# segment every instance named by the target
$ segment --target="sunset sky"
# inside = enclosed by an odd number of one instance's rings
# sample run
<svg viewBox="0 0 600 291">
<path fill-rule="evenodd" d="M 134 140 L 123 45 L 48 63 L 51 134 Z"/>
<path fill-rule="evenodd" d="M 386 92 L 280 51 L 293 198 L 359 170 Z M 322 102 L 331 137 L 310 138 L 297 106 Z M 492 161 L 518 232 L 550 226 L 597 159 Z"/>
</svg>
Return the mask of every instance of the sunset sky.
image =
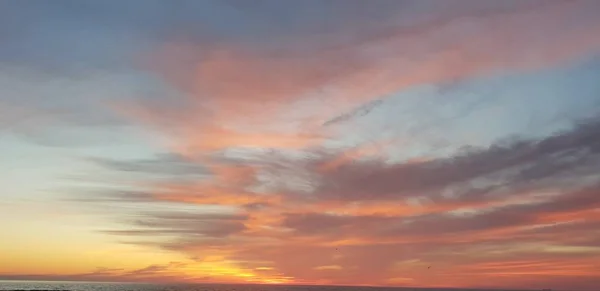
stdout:
<svg viewBox="0 0 600 291">
<path fill-rule="evenodd" d="M 600 1 L 506 0 L 222 0 L 32 1 L 0 0 L 0 279 L 370 285 L 443 287 L 550 288 L 557 290 L 598 290 L 600 279 Z"/>
</svg>

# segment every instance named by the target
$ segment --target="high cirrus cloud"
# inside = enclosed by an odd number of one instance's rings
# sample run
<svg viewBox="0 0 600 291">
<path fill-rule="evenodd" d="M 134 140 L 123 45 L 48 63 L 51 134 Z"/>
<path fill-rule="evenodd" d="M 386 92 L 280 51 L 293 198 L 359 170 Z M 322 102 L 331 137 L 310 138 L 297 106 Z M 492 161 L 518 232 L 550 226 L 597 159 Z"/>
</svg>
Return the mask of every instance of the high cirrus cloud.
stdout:
<svg viewBox="0 0 600 291">
<path fill-rule="evenodd" d="M 336 140 L 347 133 L 329 122 L 365 106 L 399 91 L 419 85 L 452 83 L 468 78 L 479 78 L 517 71 L 534 71 L 588 58 L 599 51 L 600 45 L 593 36 L 600 30 L 600 24 L 592 17 L 583 17 L 587 11 L 598 9 L 593 1 L 557 1 L 553 2 L 531 2 L 504 7 L 486 6 L 460 13 L 454 10 L 433 13 L 436 19 L 427 18 L 407 23 L 394 23 L 394 17 L 384 18 L 380 28 L 386 32 L 374 35 L 372 30 L 354 30 L 353 42 L 327 47 L 328 39 L 319 40 L 320 46 L 312 46 L 311 34 L 290 34 L 290 38 L 299 40 L 296 46 L 277 46 L 279 38 L 259 46 L 232 41 L 198 43 L 184 38 L 170 42 L 150 57 L 146 66 L 172 86 L 182 91 L 187 98 L 179 107 L 150 101 L 133 104 L 116 104 L 120 112 L 169 137 L 168 145 L 177 151 L 190 155 L 209 150 L 218 150 L 243 144 L 247 146 L 299 148 L 318 145 L 323 141 Z"/>
<path fill-rule="evenodd" d="M 340 110 L 347 109 L 350 104 L 373 100 L 407 87 L 427 83 L 441 82 L 507 70 L 534 69 L 580 58 L 598 51 L 600 44 L 592 37 L 600 28 L 600 24 L 590 17 L 582 21 L 578 17 L 587 9 L 596 9 L 594 2 L 557 1 L 534 5 L 528 8 L 491 10 L 486 13 L 446 16 L 448 20 L 413 24 L 409 29 L 419 33 L 406 33 L 407 28 L 399 25 L 397 32 L 391 27 L 385 35 L 375 38 L 365 36 L 362 43 L 336 47 L 299 52 L 292 49 L 281 48 L 274 51 L 268 48 L 245 49 L 239 46 L 195 47 L 195 44 L 174 44 L 159 56 L 166 64 L 157 66 L 158 71 L 164 69 L 165 77 L 188 91 L 201 102 L 206 102 L 209 108 L 217 108 L 220 114 L 226 114 L 226 118 L 247 120 L 248 116 L 258 120 L 266 118 L 263 114 L 271 109 L 287 105 L 283 100 L 291 101 L 300 98 L 322 98 L 328 100 Z M 196 62 L 177 62 L 178 58 L 191 54 L 200 56 Z M 320 108 L 321 114 L 332 114 Z"/>
</svg>

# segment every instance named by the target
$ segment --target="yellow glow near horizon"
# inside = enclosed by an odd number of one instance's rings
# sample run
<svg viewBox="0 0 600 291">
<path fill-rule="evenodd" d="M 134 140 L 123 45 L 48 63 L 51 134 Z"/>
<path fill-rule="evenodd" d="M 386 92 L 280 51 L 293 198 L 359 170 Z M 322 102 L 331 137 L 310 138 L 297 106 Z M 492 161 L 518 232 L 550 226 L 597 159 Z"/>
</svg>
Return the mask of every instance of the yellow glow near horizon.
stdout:
<svg viewBox="0 0 600 291">
<path fill-rule="evenodd" d="M 42 211 L 33 212 L 29 211 L 18 211 L 9 209 L 0 213 L 0 219 L 11 222 L 2 228 L 2 237 L 7 239 L 0 239 L 0 273 L 9 274 L 72 274 L 89 272 L 101 267 L 131 269 L 139 269 L 149 265 L 165 263 L 182 259 L 183 255 L 135 245 L 119 244 L 113 238 L 89 228 L 85 229 L 85 224 L 94 225 L 94 221 L 66 216 L 48 216 Z M 32 215 L 38 216 L 43 219 L 30 219 Z"/>
</svg>

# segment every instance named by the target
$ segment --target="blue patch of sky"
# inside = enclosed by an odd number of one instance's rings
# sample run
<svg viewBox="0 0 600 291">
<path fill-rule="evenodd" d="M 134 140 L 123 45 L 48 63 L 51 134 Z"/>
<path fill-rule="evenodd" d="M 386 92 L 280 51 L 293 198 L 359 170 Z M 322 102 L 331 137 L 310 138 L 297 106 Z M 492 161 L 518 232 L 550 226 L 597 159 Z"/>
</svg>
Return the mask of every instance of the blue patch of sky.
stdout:
<svg viewBox="0 0 600 291">
<path fill-rule="evenodd" d="M 513 136 L 525 138 L 540 138 L 561 130 L 568 129 L 573 123 L 597 113 L 600 109 L 600 60 L 592 58 L 583 62 L 531 72 L 515 72 L 492 76 L 472 78 L 463 80 L 450 86 L 438 86 L 434 84 L 414 87 L 396 93 L 386 98 L 382 105 L 374 109 L 367 115 L 340 125 L 349 134 L 332 144 L 339 146 L 353 144 L 361 144 L 394 138 L 399 140 L 385 150 L 394 160 L 400 160 L 423 156 L 446 156 L 465 146 L 485 147 L 499 140 Z"/>
</svg>

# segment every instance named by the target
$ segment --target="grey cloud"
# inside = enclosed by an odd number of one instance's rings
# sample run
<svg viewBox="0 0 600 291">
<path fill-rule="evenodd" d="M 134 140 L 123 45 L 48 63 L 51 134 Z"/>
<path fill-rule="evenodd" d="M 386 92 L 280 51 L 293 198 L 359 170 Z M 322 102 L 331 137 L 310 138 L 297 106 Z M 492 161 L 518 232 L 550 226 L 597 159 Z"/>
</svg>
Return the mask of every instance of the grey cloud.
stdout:
<svg viewBox="0 0 600 291">
<path fill-rule="evenodd" d="M 134 131 L 129 121 L 116 111 L 114 105 L 133 102 L 139 98 L 148 98 L 153 94 L 165 93 L 160 85 L 150 84 L 151 79 L 130 74 L 94 72 L 73 77 L 58 75 L 45 75 L 36 70 L 3 66 L 0 62 L 0 87 L 2 91 L 0 98 L 0 132 L 14 135 L 20 139 L 44 146 L 61 147 L 94 146 L 110 143 L 128 143 Z"/>
<path fill-rule="evenodd" d="M 332 215 L 321 213 L 305 213 L 301 214 L 287 214 L 281 226 L 293 229 L 297 234 L 306 235 L 339 235 L 356 233 L 357 231 L 366 230 L 371 231 L 375 226 L 388 225 L 394 222 L 400 222 L 401 220 L 395 217 L 391 218 L 386 217 L 368 216 L 356 216 Z"/>
<path fill-rule="evenodd" d="M 447 215 L 434 215 L 410 218 L 400 217 L 354 216 L 339 216 L 313 213 L 287 217 L 283 226 L 291 228 L 299 235 L 319 235 L 332 236 L 340 238 L 357 236 L 374 238 L 389 237 L 429 237 L 460 234 L 524 225 L 533 222 L 534 217 L 528 215 L 512 216 L 506 216 L 501 213 L 494 213 L 480 215 L 473 217 L 454 217 Z"/>
<path fill-rule="evenodd" d="M 33 280 L 44 281 L 48 280 L 65 281 L 86 281 L 125 282 L 143 282 L 147 281 L 158 282 L 168 282 L 181 281 L 182 277 L 178 274 L 174 272 L 169 268 L 185 266 L 187 263 L 179 262 L 171 262 L 171 263 L 160 265 L 152 265 L 138 269 L 127 271 L 123 269 L 107 268 L 98 268 L 94 271 L 86 273 L 66 274 L 24 274 L 12 275 L 0 274 L 0 279 L 7 280 Z"/>
<path fill-rule="evenodd" d="M 242 208 L 249 210 L 249 211 L 253 211 L 265 209 L 271 207 L 269 206 L 272 206 L 267 203 L 250 203 L 242 206 L 244 207 Z"/>
<path fill-rule="evenodd" d="M 334 124 L 343 122 L 369 114 L 373 110 L 382 104 L 384 102 L 381 100 L 375 100 L 361 106 L 351 111 L 335 117 L 325 122 L 322 126 L 329 126 Z"/>
<path fill-rule="evenodd" d="M 569 222 L 564 223 L 549 225 L 537 228 L 526 230 L 519 232 L 524 235 L 533 235 L 535 236 L 540 235 L 555 234 L 559 233 L 560 234 L 574 232 L 587 232 L 600 231 L 600 221 L 592 221 L 585 220 L 581 221 Z"/>
<path fill-rule="evenodd" d="M 539 219 L 548 214 L 559 213 L 569 213 L 584 210 L 592 210 L 600 207 L 600 190 L 599 185 L 563 194 L 543 202 L 528 204 L 515 204 L 489 209 L 482 213 L 465 215 L 453 215 L 446 213 L 438 213 L 403 217 L 361 216 L 334 215 L 322 213 L 288 214 L 281 225 L 293 229 L 297 235 L 329 235 L 338 237 L 348 237 L 357 236 L 374 238 L 379 237 L 398 237 L 411 238 L 436 237 L 441 238 L 446 235 L 457 235 L 509 228 L 530 227 L 539 224 Z"/>
<path fill-rule="evenodd" d="M 182 37 L 194 43 L 217 43 L 230 42 L 255 48 L 267 46 L 304 49 L 326 45 L 346 45 L 386 34 L 386 30 L 390 25 L 404 27 L 408 33 L 442 26 L 448 22 L 465 16 L 482 17 L 491 13 L 504 13 L 520 8 L 540 5 L 535 1 L 504 1 L 500 4 L 488 1 L 449 1 L 442 4 L 436 1 L 395 1 L 379 0 L 366 4 L 362 1 L 304 1 L 284 4 L 278 1 L 254 1 L 251 6 L 247 1 L 163 1 L 157 0 L 120 2 L 116 1 L 78 1 L 63 0 L 50 3 L 32 1 L 3 1 L 0 5 L 0 38 L 4 40 L 0 51 L 0 63 L 32 66 L 50 71 L 73 72 L 92 69 L 122 69 L 135 64 L 139 57 L 159 45 L 171 41 L 173 37 Z M 290 43 L 290 36 L 315 39 L 311 41 L 302 40 Z"/>
<path fill-rule="evenodd" d="M 462 215 L 443 213 L 433 213 L 415 216 L 395 217 L 334 215 L 324 213 L 286 214 L 280 226 L 292 229 L 295 235 L 339 239 L 350 237 L 364 237 L 398 239 L 448 238 L 463 235 L 473 235 L 492 230 L 507 229 L 517 235 L 535 237 L 518 228 L 539 225 L 539 218 L 549 214 L 561 214 L 593 209 L 599 207 L 597 159 L 600 140 L 600 119 L 595 118 L 580 122 L 571 129 L 546 138 L 529 140 L 515 139 L 502 141 L 487 148 L 465 150 L 452 157 L 417 163 L 388 164 L 383 161 L 361 160 L 346 164 L 332 172 L 318 171 L 319 166 L 337 157 L 329 151 L 317 149 L 311 154 L 293 158 L 284 154 L 266 154 L 250 159 L 224 159 L 225 163 L 264 168 L 293 170 L 299 168 L 303 171 L 315 171 L 310 178 L 319 177 L 314 192 L 295 192 L 289 188 L 278 188 L 276 193 L 281 193 L 285 203 L 305 202 L 316 203 L 334 199 L 340 202 L 382 201 L 399 202 L 408 197 L 429 197 L 429 203 L 454 209 L 485 205 L 490 202 L 500 202 L 509 197 L 517 197 L 527 191 L 550 190 L 563 193 L 542 202 L 517 205 L 495 206 L 477 214 Z M 240 243 L 236 241 L 225 242 L 221 239 L 243 233 L 246 229 L 244 223 L 248 217 L 236 215 L 217 216 L 213 214 L 156 212 L 148 213 L 136 212 L 126 223 L 134 228 L 124 231 L 110 231 L 110 233 L 131 238 L 159 236 L 174 237 L 167 242 L 153 244 L 164 248 L 184 251 L 188 248 L 201 245 L 220 246 Z M 151 192 L 109 191 L 100 195 L 99 202 L 106 198 L 110 203 L 147 202 L 160 202 Z M 449 198 L 440 194 L 450 188 L 457 190 L 458 195 Z M 251 205 L 244 207 L 251 214 L 265 205 Z M 202 197 L 203 193 L 183 193 L 189 196 Z"/>
<path fill-rule="evenodd" d="M 588 219 L 580 219 L 573 221 L 563 222 L 555 224 L 544 225 L 533 228 L 523 229 L 503 239 L 503 240 L 509 242 L 516 240 L 525 243 L 545 243 L 560 247 L 595 247 L 600 246 L 600 222 Z M 494 239 L 495 242 L 502 241 L 502 239 Z"/>
<path fill-rule="evenodd" d="M 196 161 L 191 160 L 178 154 L 172 153 L 158 155 L 152 158 L 140 160 L 115 160 L 99 158 L 91 158 L 92 161 L 101 166 L 110 170 L 114 170 L 124 172 L 132 172 L 144 174 L 149 174 L 168 177 L 168 178 L 179 177 L 193 177 L 198 179 L 206 178 L 210 176 L 210 170 L 205 166 Z"/>
<path fill-rule="evenodd" d="M 600 153 L 600 118 L 596 117 L 578 123 L 571 129 L 540 140 L 519 139 L 497 143 L 485 148 L 470 148 L 450 157 L 415 163 L 406 163 L 390 164 L 382 160 L 356 161 L 350 164 L 345 164 L 332 171 L 323 173 L 316 182 L 317 188 L 313 195 L 320 199 L 330 199 L 351 201 L 370 200 L 391 200 L 423 195 L 434 196 L 451 187 L 463 187 L 468 195 L 471 190 L 479 191 L 491 186 L 487 191 L 498 190 L 503 187 L 511 189 L 522 187 L 529 183 L 537 183 L 550 181 L 566 183 L 573 180 L 580 181 L 585 177 L 593 176 L 598 173 Z M 321 163 L 327 162 L 331 157 L 324 156 Z M 569 175 L 575 171 L 577 176 Z M 477 186 L 468 183 L 474 183 L 481 185 Z"/>
<path fill-rule="evenodd" d="M 210 238 L 213 237 L 217 238 L 229 236 L 244 231 L 246 228 L 244 222 L 248 217 L 244 215 L 215 213 L 166 212 L 158 212 L 154 213 L 138 213 L 128 224 L 133 228 L 129 230 L 110 230 L 105 232 L 123 236 L 177 236 L 182 237 L 193 236 L 198 236 Z"/>
<path fill-rule="evenodd" d="M 116 189 L 82 189 L 76 188 L 69 191 L 69 192 L 73 193 L 73 197 L 68 199 L 68 201 L 103 203 L 117 202 L 126 203 L 141 203 L 158 202 L 156 198 L 150 193 L 142 191 L 114 190 Z"/>
</svg>

